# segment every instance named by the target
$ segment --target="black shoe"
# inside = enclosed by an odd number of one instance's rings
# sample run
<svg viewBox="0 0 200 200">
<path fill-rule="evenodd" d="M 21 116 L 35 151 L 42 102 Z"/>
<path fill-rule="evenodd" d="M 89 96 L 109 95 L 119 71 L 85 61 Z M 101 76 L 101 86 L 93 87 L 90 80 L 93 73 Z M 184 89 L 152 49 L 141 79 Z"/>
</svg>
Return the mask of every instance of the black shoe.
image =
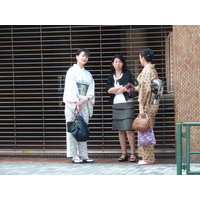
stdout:
<svg viewBox="0 0 200 200">
<path fill-rule="evenodd" d="M 137 160 L 136 155 L 137 154 L 132 154 L 130 155 L 135 157 L 130 157 L 130 160 L 128 161 L 132 162 L 136 162 L 136 158 Z"/>
<path fill-rule="evenodd" d="M 123 162 L 128 160 L 128 155 L 126 154 L 122 154 L 120 158 L 118 158 L 119 163 L 120 162 Z"/>
</svg>

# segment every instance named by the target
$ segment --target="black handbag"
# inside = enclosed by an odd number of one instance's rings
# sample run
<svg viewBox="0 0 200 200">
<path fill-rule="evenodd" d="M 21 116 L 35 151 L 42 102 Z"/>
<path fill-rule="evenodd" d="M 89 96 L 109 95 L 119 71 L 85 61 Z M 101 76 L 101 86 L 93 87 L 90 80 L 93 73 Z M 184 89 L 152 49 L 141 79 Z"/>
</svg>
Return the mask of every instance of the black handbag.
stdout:
<svg viewBox="0 0 200 200">
<path fill-rule="evenodd" d="M 71 121 L 67 122 L 68 133 L 69 131 L 78 142 L 84 142 L 88 140 L 89 138 L 90 130 L 87 124 L 84 120 L 80 115 L 77 115 L 73 121 Z"/>
<path fill-rule="evenodd" d="M 136 97 L 140 94 L 136 91 L 132 91 L 134 92 L 130 92 L 129 97 L 132 98 Z"/>
<path fill-rule="evenodd" d="M 140 94 L 136 91 L 132 91 L 132 93 L 131 91 L 129 95 L 131 99 L 132 98 L 139 96 L 138 95 Z M 138 86 L 138 82 L 137 79 L 132 76 L 133 85 L 136 86 Z"/>
</svg>

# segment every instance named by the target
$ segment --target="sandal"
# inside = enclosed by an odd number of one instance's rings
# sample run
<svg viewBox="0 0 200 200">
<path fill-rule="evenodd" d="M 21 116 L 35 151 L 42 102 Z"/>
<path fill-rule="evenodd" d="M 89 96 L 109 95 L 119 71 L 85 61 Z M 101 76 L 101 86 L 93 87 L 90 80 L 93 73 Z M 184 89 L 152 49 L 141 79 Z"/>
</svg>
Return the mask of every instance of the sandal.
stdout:
<svg viewBox="0 0 200 200">
<path fill-rule="evenodd" d="M 128 155 L 126 154 L 122 154 L 120 158 L 118 158 L 119 163 L 120 162 L 123 162 L 128 160 Z"/>
<path fill-rule="evenodd" d="M 136 158 L 137 160 L 136 155 L 137 154 L 131 154 L 130 160 L 128 161 L 132 162 L 136 162 Z M 135 157 L 132 157 L 133 156 Z"/>
</svg>

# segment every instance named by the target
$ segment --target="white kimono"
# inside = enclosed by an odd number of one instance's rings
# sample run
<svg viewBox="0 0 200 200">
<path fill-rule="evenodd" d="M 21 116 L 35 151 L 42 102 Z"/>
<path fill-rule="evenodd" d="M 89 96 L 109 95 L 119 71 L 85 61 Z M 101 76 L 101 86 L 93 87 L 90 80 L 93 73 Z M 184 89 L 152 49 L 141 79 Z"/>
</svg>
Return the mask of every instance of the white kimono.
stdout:
<svg viewBox="0 0 200 200">
<path fill-rule="evenodd" d="M 86 68 L 81 68 L 76 64 L 74 64 L 67 72 L 65 80 L 65 86 L 64 90 L 63 101 L 65 104 L 65 116 L 66 122 L 70 121 L 73 119 L 75 112 L 76 103 L 68 103 L 71 102 L 76 102 L 83 96 L 79 94 L 79 89 L 78 91 L 77 83 L 84 84 L 88 85 L 88 89 L 86 93 L 86 95 L 90 100 L 81 106 L 80 114 L 87 124 L 89 121 L 89 117 L 92 117 L 93 111 L 93 106 L 95 101 L 95 97 L 94 92 L 95 86 L 93 78 L 90 72 L 85 69 Z M 78 155 L 84 157 L 88 157 L 87 142 L 77 142 L 71 133 L 67 132 L 67 157 L 72 157 Z"/>
</svg>

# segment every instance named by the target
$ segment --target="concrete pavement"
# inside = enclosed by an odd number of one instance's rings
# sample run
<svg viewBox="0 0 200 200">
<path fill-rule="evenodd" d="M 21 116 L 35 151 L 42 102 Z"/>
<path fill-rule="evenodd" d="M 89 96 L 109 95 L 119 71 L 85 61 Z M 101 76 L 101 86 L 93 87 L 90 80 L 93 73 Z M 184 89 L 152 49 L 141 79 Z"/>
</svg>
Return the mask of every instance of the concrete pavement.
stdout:
<svg viewBox="0 0 200 200">
<path fill-rule="evenodd" d="M 131 164 L 104 164 L 100 163 L 100 164 L 96 163 L 90 164 L 75 164 L 55 163 L 0 163 L 0 175 L 176 175 L 176 164 L 159 164 L 144 166 L 139 166 L 135 164 L 129 165 Z"/>
<path fill-rule="evenodd" d="M 0 157 L 0 175 L 176 175 L 176 166 L 175 159 L 157 159 L 154 165 L 148 165 L 140 166 L 135 163 L 130 163 L 129 161 L 125 162 L 119 163 L 116 158 L 93 158 L 95 163 L 88 163 L 76 164 L 72 163 L 70 158 L 21 158 L 17 157 L 12 158 L 8 157 Z M 191 164 L 191 170 L 196 171 L 200 171 L 200 162 L 195 164 Z M 183 175 L 185 175 L 185 171 L 183 171 Z"/>
</svg>

